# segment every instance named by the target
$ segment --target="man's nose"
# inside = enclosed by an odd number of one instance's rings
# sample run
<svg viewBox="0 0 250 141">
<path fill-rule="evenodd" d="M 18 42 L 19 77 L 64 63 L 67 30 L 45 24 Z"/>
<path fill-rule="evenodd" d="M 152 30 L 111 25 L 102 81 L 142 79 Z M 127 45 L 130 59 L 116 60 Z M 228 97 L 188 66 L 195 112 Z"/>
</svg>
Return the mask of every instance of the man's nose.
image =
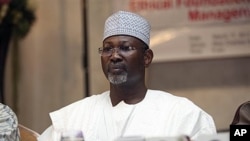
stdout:
<svg viewBox="0 0 250 141">
<path fill-rule="evenodd" d="M 120 51 L 119 48 L 113 48 L 111 56 L 111 60 L 116 61 L 120 59 L 121 59 Z"/>
<path fill-rule="evenodd" d="M 111 56 L 116 55 L 120 55 L 120 49 L 118 48 L 113 48 L 112 51 Z"/>
</svg>

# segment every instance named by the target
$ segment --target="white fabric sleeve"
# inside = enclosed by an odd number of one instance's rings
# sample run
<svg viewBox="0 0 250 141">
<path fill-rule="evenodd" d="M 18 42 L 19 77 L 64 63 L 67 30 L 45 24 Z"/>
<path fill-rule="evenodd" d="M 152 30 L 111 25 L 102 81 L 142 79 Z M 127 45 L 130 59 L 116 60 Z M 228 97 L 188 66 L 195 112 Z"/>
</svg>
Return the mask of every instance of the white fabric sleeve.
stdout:
<svg viewBox="0 0 250 141">
<path fill-rule="evenodd" d="M 53 127 L 52 125 L 48 127 L 37 139 L 39 141 L 60 141 L 60 132 L 56 132 Z"/>
</svg>

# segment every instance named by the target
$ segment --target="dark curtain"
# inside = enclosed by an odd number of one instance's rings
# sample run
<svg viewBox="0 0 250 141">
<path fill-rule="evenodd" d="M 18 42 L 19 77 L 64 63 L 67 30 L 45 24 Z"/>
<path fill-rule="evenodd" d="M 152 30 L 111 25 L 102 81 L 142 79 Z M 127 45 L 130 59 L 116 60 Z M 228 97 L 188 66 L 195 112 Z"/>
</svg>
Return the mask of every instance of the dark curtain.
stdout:
<svg viewBox="0 0 250 141">
<path fill-rule="evenodd" d="M 7 56 L 9 48 L 9 44 L 11 39 L 11 27 L 7 24 L 5 25 L 1 25 L 0 32 L 1 33 L 0 36 L 0 101 L 1 103 L 5 103 L 4 88 L 5 71 L 6 61 Z"/>
</svg>

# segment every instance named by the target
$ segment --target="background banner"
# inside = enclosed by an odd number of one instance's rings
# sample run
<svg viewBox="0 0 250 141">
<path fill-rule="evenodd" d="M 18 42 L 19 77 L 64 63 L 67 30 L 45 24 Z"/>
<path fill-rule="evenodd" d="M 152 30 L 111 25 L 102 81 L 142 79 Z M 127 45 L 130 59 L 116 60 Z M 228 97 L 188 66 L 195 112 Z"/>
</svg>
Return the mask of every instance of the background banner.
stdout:
<svg viewBox="0 0 250 141">
<path fill-rule="evenodd" d="M 171 61 L 185 60 L 200 59 L 221 58 L 231 57 L 250 56 L 250 0 L 113 0 L 112 4 L 114 12 L 118 10 L 128 10 L 140 14 L 150 21 L 152 27 L 150 48 L 151 47 L 155 53 L 154 62 Z"/>
</svg>

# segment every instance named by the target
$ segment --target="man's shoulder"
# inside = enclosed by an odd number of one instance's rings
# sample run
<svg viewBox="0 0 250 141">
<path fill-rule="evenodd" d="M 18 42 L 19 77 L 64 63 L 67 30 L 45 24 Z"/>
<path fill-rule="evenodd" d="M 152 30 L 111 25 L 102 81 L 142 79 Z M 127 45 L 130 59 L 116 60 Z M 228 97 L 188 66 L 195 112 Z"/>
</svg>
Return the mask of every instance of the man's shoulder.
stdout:
<svg viewBox="0 0 250 141">
<path fill-rule="evenodd" d="M 57 129 L 62 129 L 67 126 L 70 126 L 72 122 L 77 121 L 79 122 L 80 121 L 82 122 L 86 120 L 87 122 L 91 115 L 95 113 L 94 111 L 100 110 L 100 107 L 104 104 L 100 104 L 106 101 L 107 101 L 109 92 L 103 92 L 105 93 L 90 96 L 83 99 L 77 101 L 59 109 L 50 113 L 49 114 L 53 124 L 53 127 Z"/>
<path fill-rule="evenodd" d="M 67 115 L 70 113 L 72 113 L 80 111 L 85 111 L 85 112 L 97 105 L 101 104 L 99 103 L 106 101 L 108 97 L 109 92 L 108 91 L 100 94 L 92 95 L 88 97 L 82 99 L 74 102 L 61 108 L 50 113 L 51 118 L 52 117 L 56 117 L 60 115 L 60 116 Z M 98 102 L 99 104 L 97 104 Z"/>
<path fill-rule="evenodd" d="M 73 109 L 77 109 L 77 107 L 80 108 L 84 108 L 85 106 L 89 106 L 88 107 L 92 105 L 96 105 L 95 104 L 100 102 L 103 101 L 107 100 L 109 92 L 110 91 L 105 91 L 107 92 L 104 92 L 100 94 L 90 95 L 92 96 L 86 97 L 84 98 L 74 102 L 64 107 L 63 107 L 60 109 L 59 110 L 69 109 L 69 110 Z"/>
<path fill-rule="evenodd" d="M 156 90 L 150 90 L 149 93 L 150 99 L 153 99 L 155 104 L 153 105 L 156 105 L 160 107 L 162 107 L 158 109 L 163 109 L 163 112 L 168 112 L 168 110 L 173 112 L 176 117 L 182 119 L 187 119 L 198 120 L 198 118 L 200 118 L 204 121 L 201 121 L 205 123 L 213 124 L 213 120 L 211 116 L 197 105 L 192 101 L 185 97 L 177 96 L 171 94 L 167 92 Z M 210 126 L 214 127 L 213 125 Z"/>
<path fill-rule="evenodd" d="M 185 101 L 189 101 L 187 98 L 179 96 L 174 95 L 168 92 L 160 90 L 155 90 L 149 89 L 147 93 L 147 96 L 151 98 L 152 100 L 152 98 L 157 100 L 161 99 L 165 101 L 167 100 L 168 101 L 176 102 Z"/>
<path fill-rule="evenodd" d="M 148 90 L 147 97 L 148 100 L 152 102 L 152 100 L 156 102 L 154 103 L 157 103 L 157 105 L 161 105 L 163 107 L 169 107 L 171 109 L 176 109 L 178 111 L 184 111 L 182 110 L 188 111 L 192 111 L 196 110 L 199 111 L 201 110 L 200 107 L 199 107 L 189 99 L 185 97 L 179 96 L 174 95 L 168 92 L 159 90 Z"/>
</svg>

